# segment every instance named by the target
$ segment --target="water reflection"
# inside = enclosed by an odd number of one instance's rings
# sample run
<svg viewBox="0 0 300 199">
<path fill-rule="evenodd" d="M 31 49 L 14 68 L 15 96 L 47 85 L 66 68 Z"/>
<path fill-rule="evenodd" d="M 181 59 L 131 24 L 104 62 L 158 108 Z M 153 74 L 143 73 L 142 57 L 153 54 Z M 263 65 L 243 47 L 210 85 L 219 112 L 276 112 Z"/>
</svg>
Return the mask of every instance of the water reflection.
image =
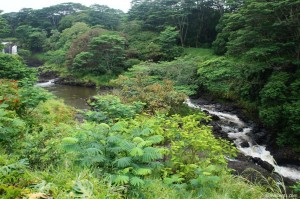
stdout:
<svg viewBox="0 0 300 199">
<path fill-rule="evenodd" d="M 90 97 L 97 94 L 96 88 L 91 88 L 74 86 L 60 85 L 52 84 L 51 86 L 47 86 L 43 88 L 45 89 L 52 93 L 59 98 L 63 99 L 66 104 L 74 107 L 78 109 L 87 109 L 89 108 L 87 104 L 86 105 L 86 100 Z"/>
</svg>

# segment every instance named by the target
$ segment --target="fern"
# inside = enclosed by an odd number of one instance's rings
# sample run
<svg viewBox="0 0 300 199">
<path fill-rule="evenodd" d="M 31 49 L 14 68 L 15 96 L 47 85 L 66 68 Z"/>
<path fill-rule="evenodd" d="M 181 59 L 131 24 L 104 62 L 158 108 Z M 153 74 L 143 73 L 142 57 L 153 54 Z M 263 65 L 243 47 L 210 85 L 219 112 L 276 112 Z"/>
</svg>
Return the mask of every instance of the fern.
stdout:
<svg viewBox="0 0 300 199">
<path fill-rule="evenodd" d="M 119 145 L 123 150 L 127 151 L 131 151 L 132 148 L 136 146 L 132 143 L 128 141 L 124 140 L 123 141 L 119 143 Z"/>
<path fill-rule="evenodd" d="M 148 140 L 149 141 L 153 144 L 157 144 L 162 142 L 164 139 L 164 137 L 160 135 L 156 135 L 149 137 Z"/>
<path fill-rule="evenodd" d="M 113 143 L 117 143 L 121 141 L 120 137 L 116 136 L 109 136 L 107 139 L 108 142 Z"/>
<path fill-rule="evenodd" d="M 130 184 L 137 187 L 141 186 L 145 184 L 144 180 L 140 179 L 142 178 L 136 177 L 132 177 L 130 180 Z"/>
<path fill-rule="evenodd" d="M 160 149 L 157 149 L 152 147 L 148 147 L 144 149 L 144 153 L 145 152 L 142 156 L 142 158 L 141 156 L 143 162 L 147 163 L 158 159 L 162 159 L 162 155 L 159 150 Z"/>
<path fill-rule="evenodd" d="M 129 176 L 125 175 L 116 175 L 118 176 L 114 176 L 113 179 L 113 183 L 117 185 L 124 185 L 129 183 Z"/>
<path fill-rule="evenodd" d="M 152 173 L 152 169 L 148 168 L 138 168 L 133 171 L 133 172 L 135 175 L 142 176 L 150 175 Z"/>
<path fill-rule="evenodd" d="M 89 148 L 84 151 L 86 152 L 88 156 L 95 156 L 99 154 L 103 154 L 103 152 L 98 148 Z"/>
<path fill-rule="evenodd" d="M 65 137 L 67 138 L 63 138 L 62 141 L 62 148 L 68 152 L 75 151 L 79 151 L 80 149 L 80 147 L 78 145 L 79 140 L 77 138 L 69 137 Z"/>
<path fill-rule="evenodd" d="M 118 159 L 115 161 L 113 162 L 118 165 L 116 166 L 119 168 L 124 168 L 131 165 L 132 159 L 131 157 L 125 157 Z"/>
<path fill-rule="evenodd" d="M 142 138 L 138 137 L 135 137 L 133 140 L 133 142 L 138 143 L 145 142 Z"/>
<path fill-rule="evenodd" d="M 130 151 L 130 155 L 135 157 L 136 156 L 141 156 L 145 153 L 144 152 L 141 148 L 137 147 L 134 148 Z"/>
<path fill-rule="evenodd" d="M 111 127 L 111 131 L 116 132 L 121 132 L 127 129 L 125 127 L 127 124 L 124 122 L 118 122 Z"/>
</svg>

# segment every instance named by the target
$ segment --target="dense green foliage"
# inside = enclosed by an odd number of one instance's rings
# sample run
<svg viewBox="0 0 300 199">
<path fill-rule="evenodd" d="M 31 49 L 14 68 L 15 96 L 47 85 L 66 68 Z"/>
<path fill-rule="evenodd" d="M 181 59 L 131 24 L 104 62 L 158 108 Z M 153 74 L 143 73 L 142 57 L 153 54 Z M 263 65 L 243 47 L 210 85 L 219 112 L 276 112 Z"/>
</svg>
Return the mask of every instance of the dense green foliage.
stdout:
<svg viewBox="0 0 300 199">
<path fill-rule="evenodd" d="M 219 198 L 229 194 L 232 198 L 237 198 L 242 195 L 246 198 L 260 197 L 267 192 L 263 186 L 251 185 L 241 178 L 235 179 L 230 175 L 230 171 L 227 167 L 227 158 L 236 155 L 237 149 L 227 141 L 215 138 L 212 133 L 211 128 L 198 121 L 211 119 L 201 112 L 184 116 L 171 113 L 180 113 L 181 109 L 173 109 L 181 105 L 186 96 L 175 91 L 170 81 L 159 82 L 153 82 L 151 77 L 146 76 L 129 78 L 121 76 L 113 82 L 120 88 L 114 92 L 117 96 L 112 95 L 96 96 L 92 98 L 89 103 L 92 108 L 92 114 L 86 112 L 86 121 L 79 122 L 75 118 L 75 110 L 54 99 L 50 99 L 38 88 L 24 83 L 19 86 L 17 81 L 1 79 L 0 124 L 0 197 L 9 199 L 14 198 L 43 198 L 47 197 L 60 198 L 155 198 L 163 197 L 168 198 L 182 198 L 186 196 L 190 198 Z M 237 185 L 231 191 L 226 191 L 228 180 Z M 250 191 L 242 191 L 238 186 L 250 186 L 254 189 Z M 16 70 L 11 70 L 12 75 Z"/>
<path fill-rule="evenodd" d="M 265 198 L 267 193 L 281 189 L 251 183 L 240 177 L 233 177 L 227 166 L 228 157 L 235 157 L 237 150 L 232 143 L 213 137 L 211 126 L 204 125 L 211 119 L 202 112 L 190 109 L 184 102 L 188 95 L 207 93 L 215 97 L 234 101 L 243 106 L 266 127 L 270 129 L 280 146 L 291 146 L 299 152 L 300 128 L 300 104 L 299 33 L 300 0 L 267 1 L 262 0 L 132 0 L 132 7 L 126 15 L 121 11 L 97 4 L 88 7 L 75 3 L 65 3 L 36 10 L 27 8 L 14 13 L 0 14 L 0 41 L 10 41 L 18 46 L 19 55 L 0 54 L 0 198 L 14 199 L 19 198 L 58 198 L 62 199 L 77 198 L 213 198 Z M 51 73 L 79 81 L 94 82 L 100 87 L 104 84 L 115 88 L 107 94 L 93 96 L 88 101 L 91 111 L 77 111 L 56 99 L 41 88 L 34 86 L 37 72 L 23 63 L 39 67 L 41 73 Z M 209 47 L 213 49 L 199 49 L 186 47 Z M 299 191 L 299 183 L 294 186 L 294 191 Z"/>
<path fill-rule="evenodd" d="M 13 56 L 12 55 L 0 54 L 0 77 L 1 79 L 5 78 L 13 80 L 19 80 L 27 78 L 29 80 L 34 80 L 35 76 L 34 75 L 34 70 L 27 68 L 27 67 L 22 61 L 19 57 Z"/>
<path fill-rule="evenodd" d="M 259 116 L 264 125 L 274 130 L 277 134 L 279 144 L 290 145 L 299 150 L 299 101 L 300 97 L 299 92 L 299 43 L 300 41 L 298 23 L 299 25 L 299 1 L 290 0 L 271 2 L 273 1 L 261 1 L 247 0 L 244 4 L 237 12 L 225 14 L 218 26 L 219 33 L 214 45 L 214 49 L 217 54 L 225 54 L 235 58 L 233 62 L 226 58 L 216 60 L 212 60 L 201 65 L 201 69 L 198 71 L 200 75 L 207 74 L 209 82 L 206 80 L 202 80 L 208 89 L 212 86 L 218 87 L 220 81 L 213 76 L 207 67 L 218 67 L 217 72 L 220 78 L 227 81 L 227 88 L 221 89 L 222 93 L 232 90 L 237 97 L 247 101 L 253 102 L 258 106 Z"/>
</svg>

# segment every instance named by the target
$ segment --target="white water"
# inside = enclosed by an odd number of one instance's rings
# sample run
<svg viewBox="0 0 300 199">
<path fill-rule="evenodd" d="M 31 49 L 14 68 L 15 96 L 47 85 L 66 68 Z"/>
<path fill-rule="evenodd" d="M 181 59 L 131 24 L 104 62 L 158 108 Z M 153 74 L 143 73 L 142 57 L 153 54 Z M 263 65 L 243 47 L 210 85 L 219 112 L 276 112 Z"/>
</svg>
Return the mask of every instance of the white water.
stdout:
<svg viewBox="0 0 300 199">
<path fill-rule="evenodd" d="M 48 87 L 54 85 L 54 83 L 55 79 L 52 79 L 47 82 L 39 83 L 35 84 L 40 87 Z"/>
<path fill-rule="evenodd" d="M 300 180 L 300 170 L 293 168 L 282 166 L 278 166 L 270 152 L 265 149 L 267 147 L 256 144 L 252 138 L 248 135 L 252 130 L 252 128 L 239 119 L 236 115 L 227 113 L 223 113 L 216 110 L 214 105 L 200 105 L 193 104 L 189 98 L 186 103 L 189 107 L 196 108 L 207 111 L 211 114 L 215 115 L 219 117 L 222 123 L 221 127 L 224 132 L 228 133 L 228 137 L 233 139 L 236 146 L 244 155 L 249 156 L 256 157 L 271 164 L 275 168 L 275 172 L 285 177 L 295 180 Z M 249 143 L 249 147 L 241 147 L 241 144 L 245 142 L 245 141 Z"/>
</svg>

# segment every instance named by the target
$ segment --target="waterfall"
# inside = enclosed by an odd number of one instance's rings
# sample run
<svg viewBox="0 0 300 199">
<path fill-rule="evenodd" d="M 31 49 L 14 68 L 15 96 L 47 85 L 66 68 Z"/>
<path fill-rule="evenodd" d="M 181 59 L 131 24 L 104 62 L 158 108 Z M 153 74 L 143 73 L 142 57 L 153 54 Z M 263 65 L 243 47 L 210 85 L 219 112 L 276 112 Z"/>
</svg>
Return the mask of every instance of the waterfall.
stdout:
<svg viewBox="0 0 300 199">
<path fill-rule="evenodd" d="M 37 82 L 36 86 L 43 87 L 48 87 L 54 85 L 54 83 L 55 79 L 52 79 L 46 82 L 38 83 Z"/>
<path fill-rule="evenodd" d="M 222 130 L 228 134 L 228 137 L 233 139 L 236 146 L 240 151 L 242 153 L 247 156 L 256 157 L 262 160 L 267 162 L 273 166 L 275 170 L 275 172 L 285 177 L 295 180 L 300 180 L 300 170 L 293 168 L 285 166 L 281 166 L 277 165 L 273 157 L 270 152 L 266 150 L 266 146 L 262 146 L 257 144 L 249 135 L 253 129 L 252 127 L 246 124 L 234 114 L 226 113 L 217 111 L 215 105 L 197 105 L 193 103 L 189 99 L 185 101 L 189 107 L 194 108 L 201 109 L 202 111 L 206 111 L 213 115 L 219 116 Z M 248 141 L 248 147 L 242 147 L 241 144 Z"/>
</svg>

